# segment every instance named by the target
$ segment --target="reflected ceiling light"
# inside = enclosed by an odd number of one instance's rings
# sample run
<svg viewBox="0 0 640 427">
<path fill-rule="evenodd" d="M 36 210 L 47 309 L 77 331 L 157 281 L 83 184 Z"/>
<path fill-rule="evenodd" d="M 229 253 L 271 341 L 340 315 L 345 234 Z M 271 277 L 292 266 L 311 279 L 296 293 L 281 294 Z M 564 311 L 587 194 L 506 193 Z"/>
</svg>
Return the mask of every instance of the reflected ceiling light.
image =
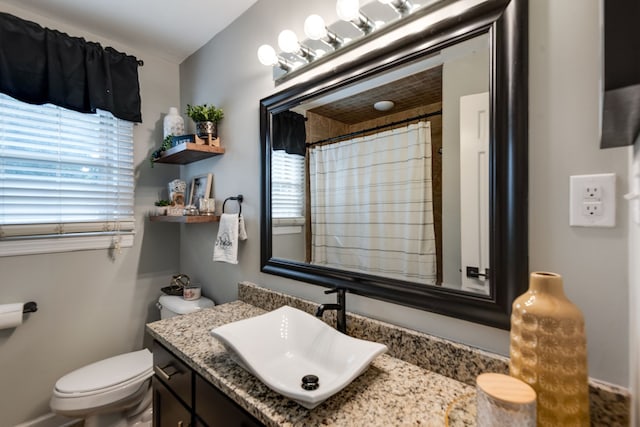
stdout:
<svg viewBox="0 0 640 427">
<path fill-rule="evenodd" d="M 304 26 L 304 30 L 305 34 L 309 39 L 314 40 L 318 40 L 322 39 L 327 36 L 327 31 L 324 19 L 320 15 L 312 14 L 305 19 Z"/>
<path fill-rule="evenodd" d="M 392 109 L 395 105 L 396 104 L 392 101 L 388 100 L 383 100 L 385 101 L 379 101 L 374 104 L 374 109 L 375 109 L 379 111 L 388 111 Z"/>
<path fill-rule="evenodd" d="M 341 20 L 348 21 L 352 21 L 358 18 L 360 13 L 359 10 L 359 0 L 337 0 L 336 7 L 336 11 L 338 16 Z"/>
</svg>

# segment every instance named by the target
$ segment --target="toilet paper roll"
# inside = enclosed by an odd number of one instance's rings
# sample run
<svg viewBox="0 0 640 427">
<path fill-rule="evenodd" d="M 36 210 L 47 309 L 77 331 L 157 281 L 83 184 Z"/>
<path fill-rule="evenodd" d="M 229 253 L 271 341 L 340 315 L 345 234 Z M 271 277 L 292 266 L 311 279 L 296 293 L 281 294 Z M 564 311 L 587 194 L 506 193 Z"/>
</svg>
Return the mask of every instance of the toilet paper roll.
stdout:
<svg viewBox="0 0 640 427">
<path fill-rule="evenodd" d="M 0 329 L 14 328 L 22 324 L 23 316 L 23 311 L 24 303 L 13 303 L 11 304 L 4 304 L 0 305 Z"/>
</svg>

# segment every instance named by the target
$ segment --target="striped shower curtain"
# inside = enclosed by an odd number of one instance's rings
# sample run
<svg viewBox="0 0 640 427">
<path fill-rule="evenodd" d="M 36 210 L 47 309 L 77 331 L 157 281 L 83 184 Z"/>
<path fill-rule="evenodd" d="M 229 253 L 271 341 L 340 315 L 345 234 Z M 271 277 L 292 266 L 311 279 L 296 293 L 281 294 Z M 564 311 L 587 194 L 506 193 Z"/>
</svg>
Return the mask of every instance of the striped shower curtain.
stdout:
<svg viewBox="0 0 640 427">
<path fill-rule="evenodd" d="M 309 151 L 312 237 L 312 264 L 429 284 L 436 284 L 436 250 L 433 220 L 431 165 L 431 134 L 429 122 L 420 122 L 399 128 L 328 145 L 312 147 Z"/>
</svg>

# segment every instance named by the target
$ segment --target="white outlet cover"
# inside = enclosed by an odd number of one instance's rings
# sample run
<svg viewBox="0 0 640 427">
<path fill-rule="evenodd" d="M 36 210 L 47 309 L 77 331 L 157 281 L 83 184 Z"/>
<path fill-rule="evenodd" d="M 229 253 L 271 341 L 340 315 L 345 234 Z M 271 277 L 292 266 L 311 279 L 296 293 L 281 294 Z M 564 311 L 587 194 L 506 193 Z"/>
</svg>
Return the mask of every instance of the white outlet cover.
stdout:
<svg viewBox="0 0 640 427">
<path fill-rule="evenodd" d="M 616 179 L 615 174 L 611 173 L 604 174 L 584 175 L 575 175 L 570 177 L 570 226 L 595 227 L 615 227 L 616 205 L 615 185 Z M 601 193 L 594 197 L 592 189 L 597 189 L 596 193 Z M 595 212 L 593 207 L 596 207 Z"/>
</svg>

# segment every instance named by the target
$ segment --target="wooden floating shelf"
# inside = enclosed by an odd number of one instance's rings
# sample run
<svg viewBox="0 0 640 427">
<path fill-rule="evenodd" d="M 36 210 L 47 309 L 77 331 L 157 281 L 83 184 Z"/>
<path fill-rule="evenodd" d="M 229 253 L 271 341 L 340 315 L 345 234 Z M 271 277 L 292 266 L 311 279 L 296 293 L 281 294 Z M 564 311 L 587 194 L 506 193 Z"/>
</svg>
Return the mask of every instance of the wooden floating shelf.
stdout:
<svg viewBox="0 0 640 427">
<path fill-rule="evenodd" d="M 199 215 L 177 216 L 161 215 L 163 216 L 149 216 L 150 221 L 155 222 L 185 223 L 203 223 L 220 222 L 220 215 Z"/>
<path fill-rule="evenodd" d="M 155 163 L 185 164 L 211 157 L 224 154 L 225 150 L 223 147 L 200 144 L 192 143 L 183 143 L 164 151 L 159 159 L 154 160 Z"/>
</svg>

